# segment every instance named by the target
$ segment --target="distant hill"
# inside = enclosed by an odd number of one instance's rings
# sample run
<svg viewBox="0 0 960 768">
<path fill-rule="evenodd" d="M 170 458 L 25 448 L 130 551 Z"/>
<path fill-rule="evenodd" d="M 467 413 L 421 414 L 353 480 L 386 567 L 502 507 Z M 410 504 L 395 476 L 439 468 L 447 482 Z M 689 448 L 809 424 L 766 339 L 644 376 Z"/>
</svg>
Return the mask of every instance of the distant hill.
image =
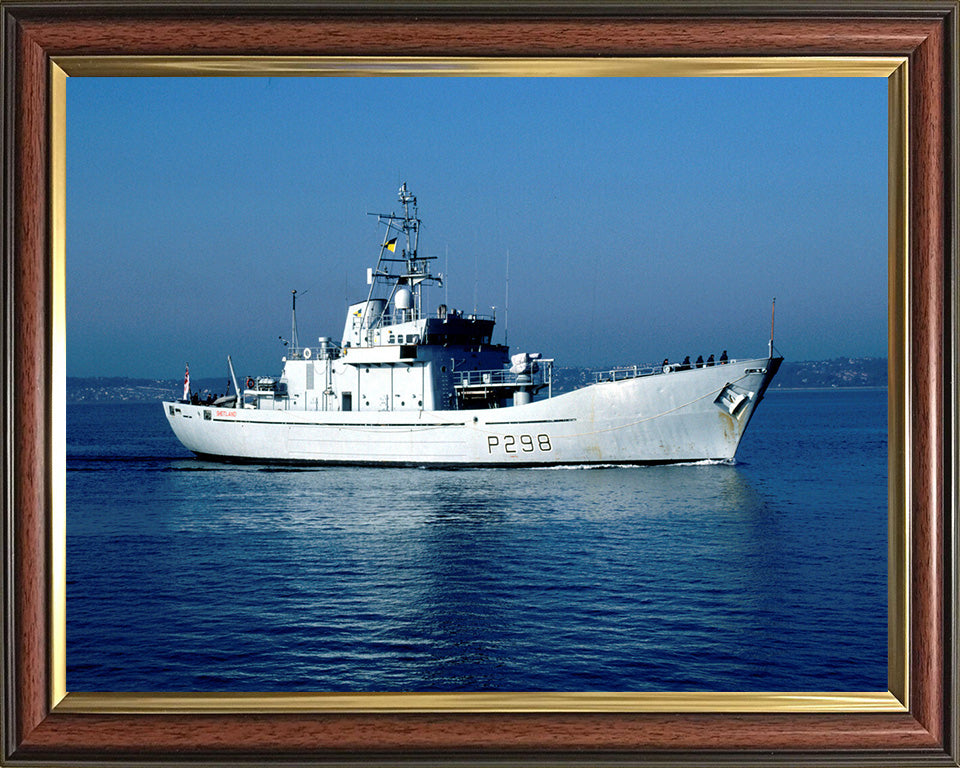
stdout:
<svg viewBox="0 0 960 768">
<path fill-rule="evenodd" d="M 160 380 L 117 377 L 68 377 L 66 389 L 68 403 L 96 403 L 117 402 L 142 403 L 181 398 L 183 391 L 183 379 L 164 379 Z M 193 391 L 208 389 L 212 393 L 224 394 L 226 383 L 226 378 L 191 380 L 191 387 Z"/>
<path fill-rule="evenodd" d="M 882 387 L 887 385 L 887 360 L 883 358 L 837 358 L 832 360 L 799 362 L 785 361 L 773 383 L 773 389 Z M 136 403 L 157 402 L 164 399 L 178 398 L 182 395 L 183 379 L 142 379 L 118 377 L 99 377 L 87 378 L 67 377 L 67 403 L 112 403 L 121 402 Z M 554 393 L 568 391 L 594 381 L 593 371 L 598 369 L 556 367 L 554 371 Z M 192 389 L 219 394 L 225 393 L 226 378 L 192 380 Z"/>
<path fill-rule="evenodd" d="M 771 387 L 778 389 L 872 387 L 887 387 L 887 358 L 837 358 L 828 361 L 784 362 Z"/>
</svg>

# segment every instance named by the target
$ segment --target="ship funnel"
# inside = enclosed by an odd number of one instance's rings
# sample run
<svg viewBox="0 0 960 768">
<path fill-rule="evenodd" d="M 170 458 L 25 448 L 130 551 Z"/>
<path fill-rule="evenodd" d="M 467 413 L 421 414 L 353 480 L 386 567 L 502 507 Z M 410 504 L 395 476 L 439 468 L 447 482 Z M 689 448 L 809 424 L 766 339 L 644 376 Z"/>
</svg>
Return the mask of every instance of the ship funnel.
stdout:
<svg viewBox="0 0 960 768">
<path fill-rule="evenodd" d="M 382 299 L 373 299 L 356 303 L 349 306 L 342 339 L 341 346 L 356 346 L 364 343 L 365 332 L 378 323 L 386 305 L 386 301 Z"/>
</svg>

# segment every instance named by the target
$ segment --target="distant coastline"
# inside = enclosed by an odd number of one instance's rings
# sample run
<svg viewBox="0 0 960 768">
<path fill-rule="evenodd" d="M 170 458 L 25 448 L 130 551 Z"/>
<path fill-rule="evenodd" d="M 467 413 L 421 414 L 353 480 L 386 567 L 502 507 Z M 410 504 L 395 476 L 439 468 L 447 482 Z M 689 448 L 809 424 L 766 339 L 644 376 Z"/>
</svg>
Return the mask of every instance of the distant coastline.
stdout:
<svg viewBox="0 0 960 768">
<path fill-rule="evenodd" d="M 887 387 L 887 360 L 883 358 L 836 358 L 831 360 L 795 362 L 785 361 L 769 391 L 865 388 Z M 93 403 L 146 403 L 181 397 L 183 384 L 183 379 L 151 379 L 120 377 L 68 377 L 66 391 L 68 404 Z M 593 371 L 604 369 L 600 366 L 596 368 L 560 367 L 554 368 L 554 394 L 571 390 L 593 381 Z M 192 380 L 192 390 L 223 394 L 226 388 L 226 376 Z"/>
<path fill-rule="evenodd" d="M 887 358 L 837 358 L 829 360 L 797 362 L 785 361 L 769 390 L 808 389 L 827 389 L 877 387 L 887 387 L 888 363 Z"/>
</svg>

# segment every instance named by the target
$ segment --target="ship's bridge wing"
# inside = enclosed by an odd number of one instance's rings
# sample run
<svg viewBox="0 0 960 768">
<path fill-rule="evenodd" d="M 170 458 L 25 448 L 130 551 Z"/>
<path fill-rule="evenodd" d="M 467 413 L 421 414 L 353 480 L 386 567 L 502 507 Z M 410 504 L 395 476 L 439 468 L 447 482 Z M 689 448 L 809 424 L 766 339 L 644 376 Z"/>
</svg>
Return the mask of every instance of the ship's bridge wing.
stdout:
<svg viewBox="0 0 960 768">
<path fill-rule="evenodd" d="M 457 313 L 451 313 L 442 318 L 428 318 L 425 333 L 427 343 L 454 346 L 470 346 L 482 344 L 490 344 L 496 320 L 490 317 L 474 315 L 463 316 Z"/>
<path fill-rule="evenodd" d="M 356 303 L 349 308 L 345 325 L 342 344 L 343 348 L 403 344 L 430 344 L 452 346 L 472 346 L 490 344 L 495 326 L 495 317 L 471 314 L 465 315 L 458 311 L 447 312 L 443 310 L 435 317 L 416 317 L 415 310 L 400 310 L 393 312 L 384 312 L 384 304 L 374 301 Z"/>
</svg>

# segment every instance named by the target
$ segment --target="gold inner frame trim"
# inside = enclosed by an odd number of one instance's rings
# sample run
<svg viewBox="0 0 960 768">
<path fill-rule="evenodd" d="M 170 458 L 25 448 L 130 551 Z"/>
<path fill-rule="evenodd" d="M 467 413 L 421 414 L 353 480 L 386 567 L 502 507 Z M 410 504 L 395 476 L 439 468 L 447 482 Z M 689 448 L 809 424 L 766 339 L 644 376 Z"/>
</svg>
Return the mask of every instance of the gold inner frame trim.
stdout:
<svg viewBox="0 0 960 768">
<path fill-rule="evenodd" d="M 682 693 L 656 692 L 632 693 L 610 692 L 530 693 L 471 693 L 214 693 L 207 694 L 71 693 L 56 707 L 56 712 L 109 714 L 182 713 L 330 713 L 362 713 L 527 712 L 550 713 L 575 712 L 648 712 L 747 713 L 754 712 L 905 712 L 903 705 L 890 693 L 817 693 L 771 692 L 749 693 L 699 692 Z"/>
<path fill-rule="evenodd" d="M 52 63 L 49 90 L 51 109 L 50 144 L 50 239 L 52 356 L 50 381 L 51 475 L 50 557 L 51 573 L 49 618 L 52 638 L 50 644 L 52 703 L 59 701 L 58 693 L 66 691 L 66 473 L 66 333 L 65 300 L 66 281 L 65 234 L 66 139 L 65 126 L 66 98 L 66 72 Z"/>
<path fill-rule="evenodd" d="M 53 56 L 50 75 L 50 184 L 52 379 L 50 386 L 52 503 L 50 529 L 50 705 L 55 712 L 138 714 L 156 713 L 331 712 L 387 713 L 392 712 L 615 712 L 730 713 L 763 712 L 794 713 L 907 712 L 909 707 L 909 553 L 910 535 L 909 484 L 909 319 L 908 82 L 906 57 L 775 57 L 617 58 L 281 57 Z M 375 76 L 582 77 L 882 77 L 888 79 L 888 275 L 889 397 L 888 692 L 760 692 L 366 693 L 68 693 L 66 686 L 66 384 L 65 271 L 66 104 L 67 78 L 100 76 Z"/>
<path fill-rule="evenodd" d="M 906 61 L 904 57 L 752 57 L 573 58 L 381 57 L 304 57 L 284 56 L 272 57 L 220 56 L 199 57 L 179 56 L 60 56 L 53 60 L 71 76 L 392 76 L 579 77 L 851 77 L 888 77 Z"/>
<path fill-rule="evenodd" d="M 908 105 L 909 101 L 908 66 L 906 62 L 888 77 L 888 688 L 899 700 L 909 707 L 910 590 L 911 512 L 908 502 L 910 498 L 911 415 L 908 405 L 911 399 L 909 346 L 911 315 L 909 311 L 910 273 L 909 240 Z"/>
</svg>

